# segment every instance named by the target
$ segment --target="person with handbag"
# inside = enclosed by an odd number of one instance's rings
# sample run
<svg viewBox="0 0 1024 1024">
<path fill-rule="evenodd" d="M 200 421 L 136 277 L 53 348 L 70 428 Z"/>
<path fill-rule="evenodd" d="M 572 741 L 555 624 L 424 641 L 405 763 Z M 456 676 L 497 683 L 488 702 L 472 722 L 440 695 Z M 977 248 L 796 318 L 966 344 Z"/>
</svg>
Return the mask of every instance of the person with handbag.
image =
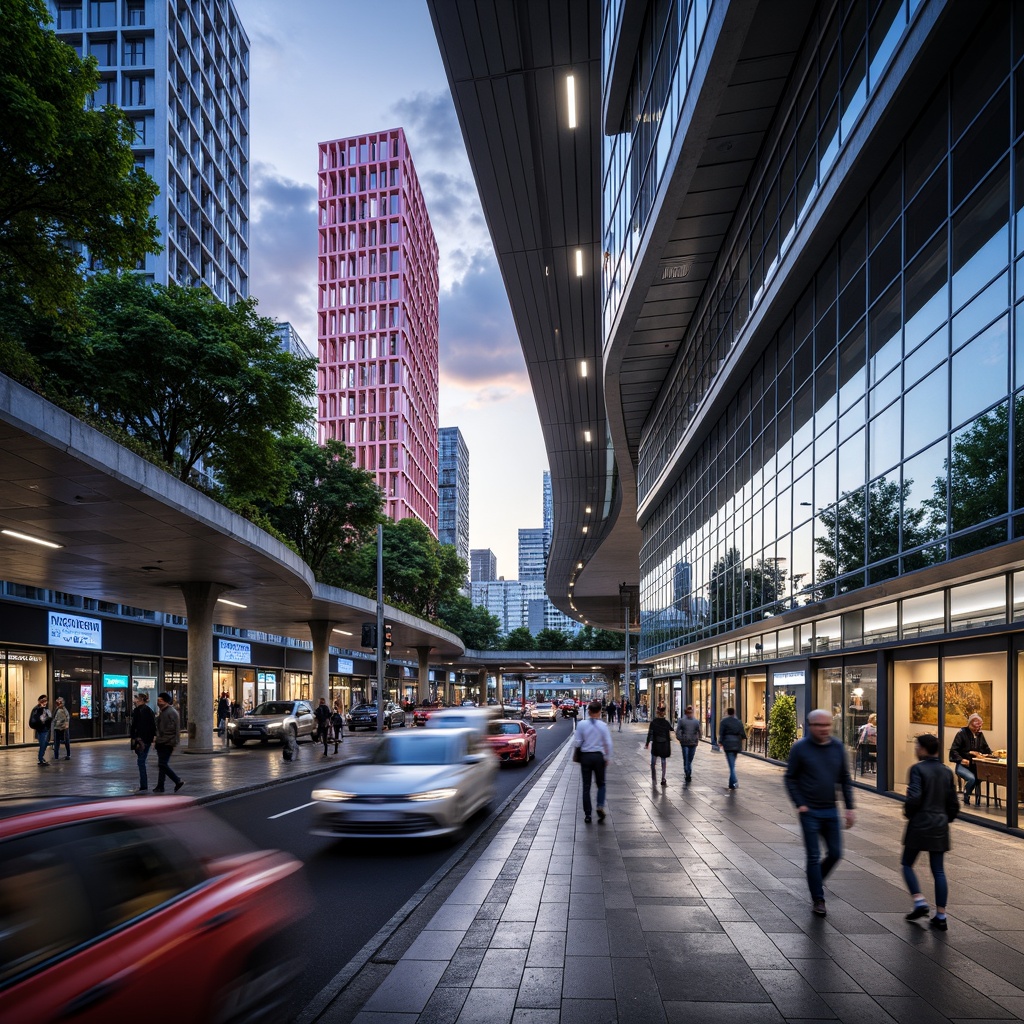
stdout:
<svg viewBox="0 0 1024 1024">
<path fill-rule="evenodd" d="M 919 852 L 927 851 L 935 888 L 936 913 L 928 923 L 933 930 L 947 931 L 946 906 L 948 895 L 948 885 L 944 869 L 944 855 L 950 848 L 950 823 L 958 816 L 959 804 L 953 773 L 939 761 L 939 738 L 932 734 L 922 734 L 916 738 L 915 751 L 918 762 L 910 768 L 904 813 L 908 821 L 903 838 L 904 852 L 901 861 L 903 876 L 914 901 L 914 906 L 905 918 L 910 922 L 929 915 L 929 908 L 912 867 Z"/>
<path fill-rule="evenodd" d="M 148 791 L 147 759 L 150 748 L 156 735 L 156 720 L 154 712 L 148 703 L 148 693 L 139 692 L 134 695 L 134 706 L 131 716 L 129 737 L 132 749 L 136 756 L 139 774 L 139 783 L 138 792 Z"/>
<path fill-rule="evenodd" d="M 606 816 L 605 802 L 606 794 L 606 770 L 612 759 L 613 747 L 611 733 L 607 725 L 602 719 L 602 706 L 600 700 L 595 700 L 588 706 L 588 717 L 576 730 L 573 740 L 573 760 L 580 764 L 583 787 L 582 798 L 585 824 L 592 822 L 591 782 L 595 775 L 597 784 L 597 813 L 599 822 L 603 822 Z"/>
</svg>

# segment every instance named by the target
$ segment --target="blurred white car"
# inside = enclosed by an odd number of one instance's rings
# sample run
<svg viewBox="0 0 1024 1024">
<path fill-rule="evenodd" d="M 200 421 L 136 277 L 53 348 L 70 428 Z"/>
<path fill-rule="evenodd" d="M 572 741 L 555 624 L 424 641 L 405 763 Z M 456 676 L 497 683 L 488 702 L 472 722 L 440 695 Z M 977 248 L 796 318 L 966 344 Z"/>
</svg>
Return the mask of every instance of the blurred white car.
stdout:
<svg viewBox="0 0 1024 1024">
<path fill-rule="evenodd" d="M 501 716 L 500 710 L 496 707 L 476 708 L 461 707 L 444 709 L 431 715 L 426 724 L 426 728 L 433 729 L 439 728 L 450 729 L 469 729 L 473 731 L 475 738 L 478 742 L 484 741 L 488 734 L 488 727 L 491 722 L 498 720 Z"/>
<path fill-rule="evenodd" d="M 498 762 L 489 748 L 480 743 L 471 729 L 430 729 L 385 735 L 370 758 L 350 762 L 311 793 L 314 805 L 313 835 L 379 838 L 395 836 L 424 837 L 456 833 L 471 816 L 491 804 L 495 796 Z"/>
<path fill-rule="evenodd" d="M 535 705 L 532 710 L 531 716 L 534 721 L 543 720 L 555 721 L 557 717 L 558 711 L 556 705 L 550 702 L 540 702 Z"/>
</svg>

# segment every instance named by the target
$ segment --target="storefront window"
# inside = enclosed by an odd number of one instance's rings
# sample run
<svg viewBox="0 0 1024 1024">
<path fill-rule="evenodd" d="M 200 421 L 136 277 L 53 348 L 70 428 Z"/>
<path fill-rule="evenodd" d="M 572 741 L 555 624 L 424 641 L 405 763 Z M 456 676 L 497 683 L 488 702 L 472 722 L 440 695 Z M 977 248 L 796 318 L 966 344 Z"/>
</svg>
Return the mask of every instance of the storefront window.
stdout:
<svg viewBox="0 0 1024 1024">
<path fill-rule="evenodd" d="M 903 612 L 903 638 L 910 639 L 944 632 L 944 596 L 941 592 L 906 599 L 902 602 Z"/>
<path fill-rule="evenodd" d="M 235 669 L 231 667 L 225 668 L 216 666 L 213 671 L 214 687 L 214 697 L 213 704 L 214 718 L 216 714 L 217 703 L 222 693 L 227 693 L 229 701 L 235 698 L 236 684 Z"/>
<path fill-rule="evenodd" d="M 830 710 L 832 716 L 832 734 L 842 740 L 843 732 L 843 675 L 841 666 L 831 667 L 819 668 L 817 672 L 817 691 L 815 707 Z"/>
<path fill-rule="evenodd" d="M 897 604 L 893 602 L 887 604 L 864 609 L 864 643 L 889 641 L 897 639 Z"/>
<path fill-rule="evenodd" d="M 914 750 L 916 736 L 929 731 L 938 735 L 939 688 L 938 661 L 930 658 L 910 661 L 895 661 L 894 666 L 894 683 L 892 729 L 894 775 L 893 788 L 898 792 L 905 793 L 909 770 L 916 761 Z M 939 750 L 945 762 L 948 744 Z"/>
<path fill-rule="evenodd" d="M 158 690 L 157 685 L 159 677 L 159 668 L 157 660 L 133 659 L 132 666 L 132 692 L 148 693 L 148 705 L 156 709 L 156 697 Z"/>
<path fill-rule="evenodd" d="M 248 698 L 258 704 L 277 699 L 278 695 L 278 681 L 276 672 L 263 671 L 256 674 L 256 686 L 255 697 Z M 252 710 L 253 704 L 246 706 L 243 699 L 243 705 L 246 711 Z"/>
<path fill-rule="evenodd" d="M 341 698 L 343 708 L 347 711 L 351 708 L 351 697 L 352 689 L 350 676 L 343 676 L 331 675 L 329 678 L 329 702 L 332 706 L 335 699 Z"/>
<path fill-rule="evenodd" d="M 311 700 L 311 674 L 296 672 L 284 672 L 283 679 L 282 698 L 289 700 Z"/>
<path fill-rule="evenodd" d="M 1005 760 L 1007 751 L 1007 689 L 1005 652 L 968 656 L 948 657 L 943 659 L 944 692 L 943 696 L 944 726 L 942 737 L 942 753 L 947 754 L 958 731 L 967 724 L 969 715 L 977 713 L 982 716 L 982 731 L 996 759 Z M 985 765 L 985 780 L 981 786 L 981 803 L 976 808 L 972 803 L 971 812 L 1006 820 L 1006 765 Z"/>
<path fill-rule="evenodd" d="M 112 687 L 111 699 L 114 707 L 110 731 L 104 731 L 104 703 L 98 668 L 98 657 L 81 652 L 65 651 L 54 651 L 53 658 L 54 697 L 62 695 L 71 715 L 71 738 L 94 738 L 103 735 L 125 735 L 117 729 L 116 715 L 116 686 Z M 120 674 L 127 675 L 128 659 L 123 659 L 119 662 L 112 662 L 111 674 L 118 674 L 114 670 L 122 666 L 126 671 Z M 39 692 L 46 691 L 45 685 Z"/>
<path fill-rule="evenodd" d="M 179 713 L 182 729 L 187 728 L 188 716 L 187 688 L 188 684 L 187 663 L 180 661 L 165 661 L 164 672 L 164 689 L 170 694 L 173 704 Z M 154 711 L 158 710 L 154 706 Z"/>
<path fill-rule="evenodd" d="M 102 660 L 102 733 L 104 737 L 124 735 L 128 734 L 131 710 L 129 691 L 131 679 L 131 659 L 105 655 Z"/>
<path fill-rule="evenodd" d="M 781 658 L 791 656 L 795 653 L 794 629 L 790 628 L 778 632 L 777 655 Z"/>
<path fill-rule="evenodd" d="M 815 624 L 815 649 L 819 651 L 838 650 L 841 645 L 841 620 L 839 616 L 819 621 Z"/>
<path fill-rule="evenodd" d="M 1016 572 L 1013 576 L 1013 617 L 1014 621 L 1019 621 L 1024 620 L 1024 572 Z"/>
<path fill-rule="evenodd" d="M 704 739 L 713 739 L 712 724 L 712 694 L 711 679 L 707 677 L 695 677 L 690 680 L 690 692 L 689 701 L 694 705 L 694 714 L 700 723 Z"/>
<path fill-rule="evenodd" d="M 718 689 L 718 714 L 716 725 L 725 716 L 727 707 L 736 707 L 736 678 L 732 673 L 727 674 L 721 674 L 716 677 Z"/>
<path fill-rule="evenodd" d="M 759 753 L 766 753 L 767 676 L 763 673 L 746 673 L 743 680 L 743 701 L 740 713 L 745 723 L 748 734 L 748 750 Z"/>
<path fill-rule="evenodd" d="M 0 724 L 3 742 L 9 745 L 30 742 L 34 737 L 28 727 L 28 719 L 39 695 L 47 692 L 45 655 L 37 652 L 12 650 L 6 652 L 0 651 Z"/>
<path fill-rule="evenodd" d="M 856 778 L 875 775 L 877 760 L 877 668 L 875 664 L 862 665 L 845 665 L 843 675 L 843 693 L 844 723 L 842 739 L 850 754 L 852 769 Z"/>
<path fill-rule="evenodd" d="M 1006 586 L 1004 576 L 951 588 L 950 593 L 950 630 L 958 630 L 1006 624 Z"/>
</svg>

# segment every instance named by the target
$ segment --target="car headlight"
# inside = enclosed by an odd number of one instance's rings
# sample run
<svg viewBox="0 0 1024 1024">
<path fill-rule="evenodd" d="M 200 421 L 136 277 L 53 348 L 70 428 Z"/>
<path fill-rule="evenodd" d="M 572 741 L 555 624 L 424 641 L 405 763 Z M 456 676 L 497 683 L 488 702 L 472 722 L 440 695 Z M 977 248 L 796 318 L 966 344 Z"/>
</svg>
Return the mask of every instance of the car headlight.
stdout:
<svg viewBox="0 0 1024 1024">
<path fill-rule="evenodd" d="M 353 799 L 355 795 L 351 793 L 332 789 L 318 789 L 311 792 L 313 801 L 336 802 L 347 801 Z"/>
<path fill-rule="evenodd" d="M 407 797 L 411 801 L 431 801 L 449 799 L 455 796 L 458 791 L 454 788 L 447 788 L 411 794 Z"/>
</svg>

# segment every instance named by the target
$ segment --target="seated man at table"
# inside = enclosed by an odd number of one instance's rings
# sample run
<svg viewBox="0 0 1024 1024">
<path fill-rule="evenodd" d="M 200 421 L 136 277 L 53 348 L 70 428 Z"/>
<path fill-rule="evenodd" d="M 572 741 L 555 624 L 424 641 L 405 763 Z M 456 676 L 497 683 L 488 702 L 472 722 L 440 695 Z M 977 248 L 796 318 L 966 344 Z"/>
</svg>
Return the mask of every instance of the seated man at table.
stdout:
<svg viewBox="0 0 1024 1024">
<path fill-rule="evenodd" d="M 991 755 L 991 750 L 981 730 L 983 724 L 982 717 L 975 713 L 969 716 L 967 725 L 959 730 L 954 739 L 949 752 L 949 760 L 955 764 L 955 774 L 964 780 L 964 806 L 969 804 L 971 794 L 975 793 L 975 805 L 980 803 L 980 793 L 973 763 L 975 757 L 979 755 Z"/>
</svg>

